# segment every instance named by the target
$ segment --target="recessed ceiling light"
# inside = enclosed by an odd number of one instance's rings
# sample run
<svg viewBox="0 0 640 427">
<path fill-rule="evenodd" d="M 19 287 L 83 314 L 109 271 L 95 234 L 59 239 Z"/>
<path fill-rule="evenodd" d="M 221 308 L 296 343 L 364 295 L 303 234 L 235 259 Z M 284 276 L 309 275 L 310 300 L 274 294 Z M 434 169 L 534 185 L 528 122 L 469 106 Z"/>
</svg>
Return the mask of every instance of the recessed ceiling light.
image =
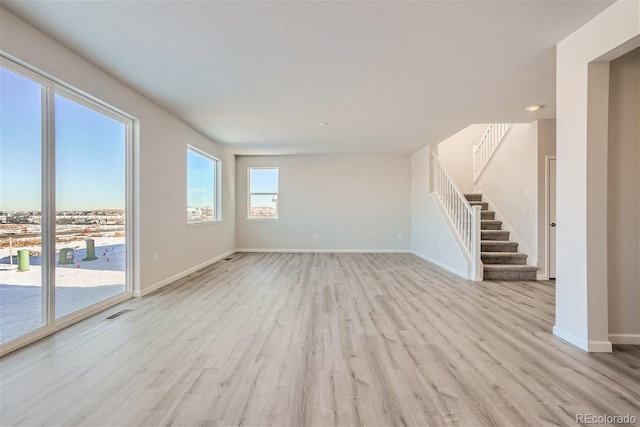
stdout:
<svg viewBox="0 0 640 427">
<path fill-rule="evenodd" d="M 328 123 L 326 122 L 319 122 L 318 125 L 322 127 L 328 126 Z"/>
<path fill-rule="evenodd" d="M 529 105 L 531 106 L 527 106 L 526 109 L 528 111 L 536 111 L 544 107 L 541 105 Z"/>
</svg>

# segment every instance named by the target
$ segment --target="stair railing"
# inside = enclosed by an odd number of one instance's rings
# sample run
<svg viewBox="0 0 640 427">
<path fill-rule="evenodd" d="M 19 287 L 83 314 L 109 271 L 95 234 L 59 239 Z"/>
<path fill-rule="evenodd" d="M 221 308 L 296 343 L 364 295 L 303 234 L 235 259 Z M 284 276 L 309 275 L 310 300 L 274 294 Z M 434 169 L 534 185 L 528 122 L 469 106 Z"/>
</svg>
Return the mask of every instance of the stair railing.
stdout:
<svg viewBox="0 0 640 427">
<path fill-rule="evenodd" d="M 506 138 L 513 125 L 510 123 L 497 123 L 493 124 L 490 124 L 477 145 L 474 145 L 473 159 L 474 167 L 474 184 L 477 184 L 487 167 Z"/>
<path fill-rule="evenodd" d="M 433 192 L 437 197 L 466 253 L 466 256 L 470 262 L 468 267 L 467 278 L 471 280 L 482 280 L 482 265 L 480 253 L 481 225 L 481 207 L 477 205 L 471 206 L 462 193 L 457 187 L 435 153 L 432 153 L 433 159 Z"/>
</svg>

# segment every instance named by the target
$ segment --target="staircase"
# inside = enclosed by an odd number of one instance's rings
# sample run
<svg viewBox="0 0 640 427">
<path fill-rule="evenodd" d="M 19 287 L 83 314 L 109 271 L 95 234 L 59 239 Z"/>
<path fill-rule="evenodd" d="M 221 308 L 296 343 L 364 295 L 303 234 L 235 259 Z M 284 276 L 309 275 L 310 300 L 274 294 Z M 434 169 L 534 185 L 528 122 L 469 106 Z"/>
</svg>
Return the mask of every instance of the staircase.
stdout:
<svg viewBox="0 0 640 427">
<path fill-rule="evenodd" d="M 488 203 L 482 201 L 482 194 L 464 194 L 470 205 L 481 205 L 481 259 L 483 263 L 483 280 L 536 280 L 537 267 L 526 265 L 527 255 L 517 252 L 518 243 L 509 241 L 510 231 L 502 231 L 502 221 L 495 221 L 495 212 L 488 210 Z"/>
</svg>

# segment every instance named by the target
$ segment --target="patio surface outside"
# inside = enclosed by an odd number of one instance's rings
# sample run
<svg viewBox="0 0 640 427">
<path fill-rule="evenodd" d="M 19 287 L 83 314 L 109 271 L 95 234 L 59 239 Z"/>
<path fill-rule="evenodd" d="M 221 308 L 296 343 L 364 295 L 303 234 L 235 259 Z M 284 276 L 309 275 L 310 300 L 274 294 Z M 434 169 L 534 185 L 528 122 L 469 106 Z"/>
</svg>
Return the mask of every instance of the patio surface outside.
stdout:
<svg viewBox="0 0 640 427">
<path fill-rule="evenodd" d="M 65 243 L 59 246 L 74 248 L 74 264 L 59 265 L 57 253 L 55 274 L 56 286 L 55 302 L 57 319 L 93 304 L 124 292 L 126 282 L 124 237 L 103 237 L 94 239 L 97 259 L 92 261 L 82 261 L 86 254 L 83 241 Z M 41 256 L 30 256 L 30 270 L 18 272 L 16 250 L 14 249 L 13 265 L 10 265 L 8 248 L 0 250 L 0 342 L 5 343 L 36 329 L 44 324 L 41 318 L 42 308 L 41 289 Z"/>
</svg>

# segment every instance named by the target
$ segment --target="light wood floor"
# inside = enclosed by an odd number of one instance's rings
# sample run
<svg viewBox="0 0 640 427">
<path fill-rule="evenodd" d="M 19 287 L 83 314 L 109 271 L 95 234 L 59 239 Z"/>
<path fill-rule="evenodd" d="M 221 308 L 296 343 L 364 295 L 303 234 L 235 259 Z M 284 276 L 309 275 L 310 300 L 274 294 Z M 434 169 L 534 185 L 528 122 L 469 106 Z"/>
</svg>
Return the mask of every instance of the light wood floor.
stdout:
<svg viewBox="0 0 640 427">
<path fill-rule="evenodd" d="M 618 346 L 613 354 L 588 354 L 552 336 L 554 291 L 552 282 L 467 282 L 409 254 L 235 254 L 230 261 L 222 261 L 141 299 L 131 300 L 1 359 L 0 418 L 1 425 L 74 425 L 78 426 L 181 425 L 467 425 L 574 425 L 576 413 L 640 416 L 640 347 Z M 125 308 L 134 310 L 110 321 L 103 318 Z"/>
</svg>

